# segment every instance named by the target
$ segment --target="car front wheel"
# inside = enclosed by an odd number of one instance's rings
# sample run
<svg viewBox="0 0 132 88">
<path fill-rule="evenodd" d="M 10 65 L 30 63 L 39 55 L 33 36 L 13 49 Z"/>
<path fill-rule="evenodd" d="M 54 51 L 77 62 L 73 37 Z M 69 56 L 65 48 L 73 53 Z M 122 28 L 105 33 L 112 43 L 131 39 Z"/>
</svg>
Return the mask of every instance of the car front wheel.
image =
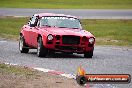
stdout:
<svg viewBox="0 0 132 88">
<path fill-rule="evenodd" d="M 26 46 L 25 41 L 23 36 L 20 36 L 19 43 L 19 49 L 21 53 L 28 53 L 29 51 L 28 47 L 27 49 Z"/>
<path fill-rule="evenodd" d="M 43 45 L 42 39 L 43 38 L 39 37 L 38 41 L 37 54 L 38 57 L 45 57 L 46 56 L 48 51 L 47 50 Z"/>
</svg>

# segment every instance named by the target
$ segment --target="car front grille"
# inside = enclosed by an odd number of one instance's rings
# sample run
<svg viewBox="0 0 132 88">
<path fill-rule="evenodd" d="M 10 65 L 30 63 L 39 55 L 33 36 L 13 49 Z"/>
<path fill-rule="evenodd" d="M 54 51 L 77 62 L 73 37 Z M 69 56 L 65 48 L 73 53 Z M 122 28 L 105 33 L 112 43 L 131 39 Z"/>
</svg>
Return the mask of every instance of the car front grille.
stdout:
<svg viewBox="0 0 132 88">
<path fill-rule="evenodd" d="M 76 45 L 80 44 L 80 37 L 78 36 L 73 36 L 66 35 L 62 36 L 62 43 L 65 44 L 72 45 Z"/>
<path fill-rule="evenodd" d="M 83 48 L 72 46 L 55 46 L 56 49 L 64 50 L 68 50 L 73 51 L 71 50 L 76 51 L 81 51 L 82 49 Z"/>
</svg>

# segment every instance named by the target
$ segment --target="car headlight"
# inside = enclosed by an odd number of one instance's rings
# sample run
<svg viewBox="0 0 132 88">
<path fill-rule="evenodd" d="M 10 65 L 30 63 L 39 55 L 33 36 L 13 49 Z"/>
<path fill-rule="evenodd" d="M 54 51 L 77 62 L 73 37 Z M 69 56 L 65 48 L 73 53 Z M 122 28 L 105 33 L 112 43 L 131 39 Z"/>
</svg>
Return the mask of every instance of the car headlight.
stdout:
<svg viewBox="0 0 132 88">
<path fill-rule="evenodd" d="M 50 40 L 48 41 L 53 40 L 53 35 L 49 34 L 47 37 L 47 39 Z"/>
<path fill-rule="evenodd" d="M 89 38 L 89 43 L 92 44 L 93 44 L 95 40 L 93 39 L 95 38 Z"/>
</svg>

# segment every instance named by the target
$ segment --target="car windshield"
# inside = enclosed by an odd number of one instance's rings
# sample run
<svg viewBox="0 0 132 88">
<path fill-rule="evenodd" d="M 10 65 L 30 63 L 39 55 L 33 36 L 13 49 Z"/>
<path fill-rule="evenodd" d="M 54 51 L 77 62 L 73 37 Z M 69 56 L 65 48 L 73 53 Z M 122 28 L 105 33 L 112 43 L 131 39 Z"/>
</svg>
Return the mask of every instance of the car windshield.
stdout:
<svg viewBox="0 0 132 88">
<path fill-rule="evenodd" d="M 59 17 L 55 17 L 52 16 L 48 17 L 42 17 L 40 21 L 40 26 L 45 26 L 54 27 L 67 28 L 80 29 L 82 29 L 80 22 L 78 19 L 70 17 L 61 17 L 63 16 Z"/>
</svg>

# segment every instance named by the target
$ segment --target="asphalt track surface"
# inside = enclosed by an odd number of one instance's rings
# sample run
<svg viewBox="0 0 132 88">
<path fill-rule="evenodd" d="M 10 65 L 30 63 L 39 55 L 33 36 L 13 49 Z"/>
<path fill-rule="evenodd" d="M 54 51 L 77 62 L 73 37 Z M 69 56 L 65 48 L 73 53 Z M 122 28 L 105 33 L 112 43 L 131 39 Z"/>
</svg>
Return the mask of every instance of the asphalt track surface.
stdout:
<svg viewBox="0 0 132 88">
<path fill-rule="evenodd" d="M 45 58 L 41 58 L 37 57 L 36 52 L 36 50 L 30 50 L 30 52 L 28 54 L 20 53 L 18 47 L 18 41 L 12 41 L 0 40 L 0 62 L 5 62 L 18 64 L 24 66 L 34 67 L 38 67 L 48 69 L 52 69 L 54 70 L 72 74 L 76 74 L 77 70 L 77 69 L 81 64 L 88 74 L 128 74 L 132 75 L 132 49 L 128 47 L 124 47 L 106 46 L 98 46 L 96 45 L 93 58 L 83 58 L 83 54 L 78 54 L 80 55 L 74 54 L 73 55 L 58 53 L 54 54 L 50 54 Z M 132 88 L 132 83 L 128 84 L 116 84 L 116 88 Z M 101 87 L 101 88 L 105 88 L 104 87 Z M 105 87 L 106 88 L 108 88 L 109 87 Z"/>
<path fill-rule="evenodd" d="M 63 72 L 72 74 L 76 74 L 77 68 L 81 65 L 83 66 L 87 73 L 92 74 L 128 74 L 132 75 L 132 49 L 129 49 L 129 47 L 125 47 L 105 46 L 96 46 L 95 48 L 94 55 L 92 59 L 83 58 L 83 55 L 81 54 L 78 55 L 76 54 L 71 55 L 59 53 L 54 54 L 50 54 L 45 58 L 41 58 L 37 57 L 36 52 L 36 50 L 29 50 L 31 51 L 27 54 L 21 54 L 18 49 L 18 42 L 14 41 L 10 41 L 0 40 L 0 62 L 14 63 L 17 64 L 25 66 L 25 65 L 31 67 L 38 67 L 42 68 L 51 69 Z M 36 13 L 40 13 L 44 12 L 49 13 L 53 13 L 66 14 L 78 16 L 79 18 L 86 19 L 132 19 L 132 10 L 112 10 L 100 9 L 102 10 L 94 9 L 23 9 L 5 8 L 0 8 L 0 16 L 19 16 L 17 17 L 24 16 L 30 16 Z M 132 88 L 132 83 L 128 84 L 119 84 L 113 85 L 117 88 Z M 101 88 L 112 88 L 110 87 L 104 87 L 104 84 L 103 87 L 98 87 Z"/>
<path fill-rule="evenodd" d="M 123 9 L 125 10 L 117 9 L 28 9 L 18 8 L 20 9 L 16 8 L 0 8 L 0 16 L 32 16 L 33 14 L 40 13 L 51 13 L 64 14 L 73 15 L 78 17 L 82 19 L 132 19 L 132 9 Z"/>
</svg>

